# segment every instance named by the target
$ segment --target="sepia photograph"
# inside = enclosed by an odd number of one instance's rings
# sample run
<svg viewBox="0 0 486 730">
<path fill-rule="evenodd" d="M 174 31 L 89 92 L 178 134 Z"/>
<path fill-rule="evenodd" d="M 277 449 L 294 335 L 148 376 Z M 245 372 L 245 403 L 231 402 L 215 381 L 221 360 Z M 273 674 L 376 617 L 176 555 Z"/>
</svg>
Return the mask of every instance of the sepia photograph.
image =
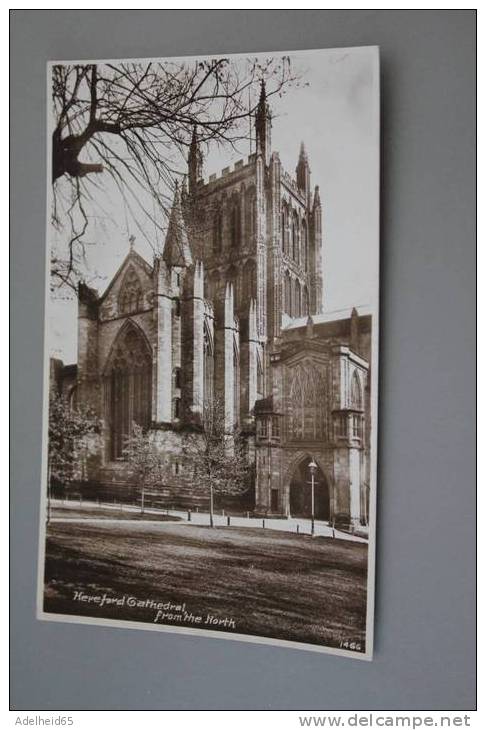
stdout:
<svg viewBox="0 0 486 730">
<path fill-rule="evenodd" d="M 372 46 L 282 53 L 148 59 L 56 61 L 47 66 L 48 147 L 43 471 L 38 574 L 38 618 L 191 634 L 279 645 L 371 660 L 373 653 L 379 320 L 379 53 Z"/>
</svg>

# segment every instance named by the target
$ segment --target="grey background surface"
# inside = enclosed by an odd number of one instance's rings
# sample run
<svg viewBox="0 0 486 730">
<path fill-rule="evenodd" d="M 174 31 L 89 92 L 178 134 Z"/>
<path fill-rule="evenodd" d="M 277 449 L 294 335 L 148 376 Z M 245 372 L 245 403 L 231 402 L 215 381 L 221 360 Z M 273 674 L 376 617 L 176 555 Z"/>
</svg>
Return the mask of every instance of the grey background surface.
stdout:
<svg viewBox="0 0 486 730">
<path fill-rule="evenodd" d="M 475 15 L 473 11 L 311 10 L 151 11 L 14 10 L 11 17 L 12 185 L 11 191 L 12 313 L 12 570 L 12 708 L 19 710 L 170 709 L 461 710 L 475 707 Z M 289 50 L 379 44 L 382 70 L 382 297 L 378 542 L 375 659 L 370 663 L 300 651 L 205 638 L 35 621 L 35 601 L 40 473 L 45 242 L 45 66 L 46 60 Z"/>
</svg>

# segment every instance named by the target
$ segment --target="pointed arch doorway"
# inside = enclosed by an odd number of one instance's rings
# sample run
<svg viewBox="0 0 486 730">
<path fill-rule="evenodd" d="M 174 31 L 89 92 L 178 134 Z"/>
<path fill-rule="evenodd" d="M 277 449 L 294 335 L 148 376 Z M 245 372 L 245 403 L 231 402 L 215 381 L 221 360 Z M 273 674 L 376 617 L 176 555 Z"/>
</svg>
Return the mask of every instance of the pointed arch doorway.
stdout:
<svg viewBox="0 0 486 730">
<path fill-rule="evenodd" d="M 295 468 L 291 477 L 290 486 L 290 515 L 293 517 L 303 517 L 310 518 L 312 514 L 312 486 L 309 465 L 313 458 L 308 455 L 301 460 Z M 319 465 L 315 473 L 314 488 L 314 515 L 317 520 L 329 521 L 330 517 L 330 496 L 328 483 Z"/>
</svg>

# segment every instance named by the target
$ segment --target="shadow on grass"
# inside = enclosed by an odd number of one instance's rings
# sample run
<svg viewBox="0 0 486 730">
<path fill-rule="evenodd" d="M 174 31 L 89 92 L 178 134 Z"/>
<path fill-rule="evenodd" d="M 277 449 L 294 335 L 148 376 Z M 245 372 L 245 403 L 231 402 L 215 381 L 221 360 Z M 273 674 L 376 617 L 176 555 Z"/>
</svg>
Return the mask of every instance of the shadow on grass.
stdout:
<svg viewBox="0 0 486 730">
<path fill-rule="evenodd" d="M 234 619 L 235 628 L 217 627 L 213 629 L 336 647 L 342 641 L 359 641 L 364 652 L 366 602 L 367 546 L 361 543 L 303 536 L 269 530 L 258 532 L 250 528 L 210 528 L 185 524 L 148 525 L 141 522 L 101 525 L 51 523 L 48 529 L 45 576 L 45 612 L 153 623 L 156 611 L 152 608 L 93 604 L 73 600 L 75 591 L 117 598 L 133 596 L 142 601 L 186 603 L 186 610 L 206 618 L 207 614 Z"/>
</svg>

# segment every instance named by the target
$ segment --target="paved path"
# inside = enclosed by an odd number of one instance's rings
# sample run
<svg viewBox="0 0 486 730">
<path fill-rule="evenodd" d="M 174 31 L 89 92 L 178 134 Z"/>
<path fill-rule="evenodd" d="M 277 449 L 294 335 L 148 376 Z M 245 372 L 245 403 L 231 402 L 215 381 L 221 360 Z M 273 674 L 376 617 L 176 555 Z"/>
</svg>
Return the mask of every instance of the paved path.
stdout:
<svg viewBox="0 0 486 730">
<path fill-rule="evenodd" d="M 311 534 L 311 523 L 310 519 L 290 517 L 286 519 L 278 519 L 264 518 L 265 529 L 304 534 Z M 116 519 L 90 517 L 88 518 L 56 516 L 51 518 L 51 522 L 111 523 L 146 524 L 162 526 L 166 524 L 182 524 L 177 520 L 143 520 Z M 315 535 L 351 541 L 367 543 L 367 539 L 334 529 L 325 522 L 315 520 Z M 77 502 L 72 501 L 52 500 L 52 507 L 57 508 L 79 510 L 84 508 L 113 510 L 115 512 L 120 512 L 120 505 L 83 501 L 81 505 Z M 263 518 L 237 516 L 230 516 L 230 526 L 263 529 Z M 147 515 L 163 513 L 180 518 L 188 524 L 188 510 L 160 510 L 152 508 L 146 508 L 143 512 Z M 191 512 L 191 523 L 196 525 L 209 526 L 209 513 L 199 512 Z M 214 522 L 215 526 L 227 526 L 227 516 L 220 514 L 214 514 Z M 124 504 L 121 509 L 125 514 L 131 512 L 140 513 L 139 507 Z"/>
</svg>

